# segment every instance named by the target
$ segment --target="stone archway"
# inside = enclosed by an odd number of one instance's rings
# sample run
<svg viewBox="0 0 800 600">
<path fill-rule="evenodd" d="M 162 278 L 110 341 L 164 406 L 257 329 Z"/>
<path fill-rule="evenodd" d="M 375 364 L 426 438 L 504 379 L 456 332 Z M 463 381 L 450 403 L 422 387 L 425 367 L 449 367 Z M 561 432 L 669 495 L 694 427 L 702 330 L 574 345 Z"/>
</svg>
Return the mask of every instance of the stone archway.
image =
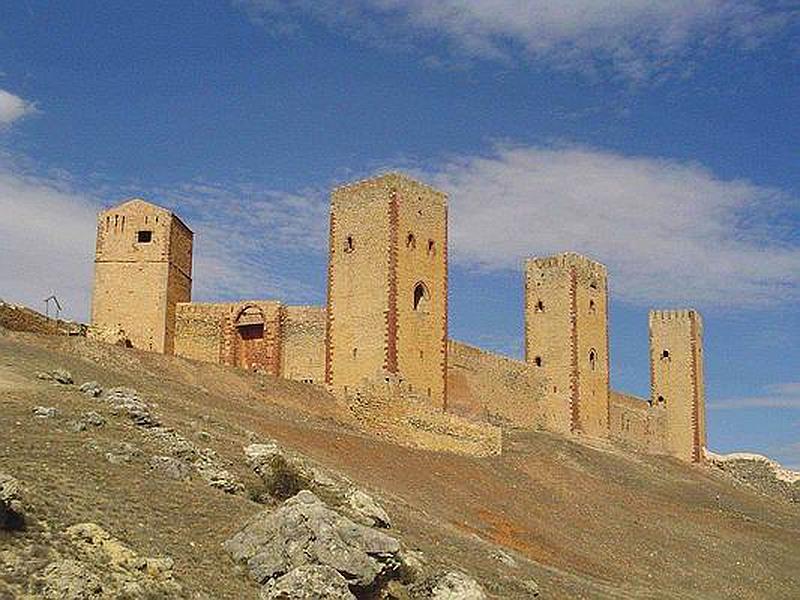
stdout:
<svg viewBox="0 0 800 600">
<path fill-rule="evenodd" d="M 268 360 L 265 344 L 265 316 L 259 307 L 250 305 L 243 308 L 238 314 L 234 321 L 233 358 L 234 366 L 250 370 L 266 369 Z"/>
</svg>

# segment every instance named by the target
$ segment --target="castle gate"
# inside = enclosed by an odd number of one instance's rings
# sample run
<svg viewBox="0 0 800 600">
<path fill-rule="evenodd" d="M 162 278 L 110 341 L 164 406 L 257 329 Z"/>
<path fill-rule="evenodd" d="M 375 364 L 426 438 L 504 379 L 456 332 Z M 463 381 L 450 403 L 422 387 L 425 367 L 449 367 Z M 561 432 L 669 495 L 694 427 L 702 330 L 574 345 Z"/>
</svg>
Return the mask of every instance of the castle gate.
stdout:
<svg viewBox="0 0 800 600">
<path fill-rule="evenodd" d="M 234 322 L 234 334 L 233 346 L 234 366 L 242 368 L 256 370 L 266 370 L 269 366 L 271 357 L 265 342 L 265 321 L 263 313 L 258 307 L 248 306 L 241 311 Z"/>
</svg>

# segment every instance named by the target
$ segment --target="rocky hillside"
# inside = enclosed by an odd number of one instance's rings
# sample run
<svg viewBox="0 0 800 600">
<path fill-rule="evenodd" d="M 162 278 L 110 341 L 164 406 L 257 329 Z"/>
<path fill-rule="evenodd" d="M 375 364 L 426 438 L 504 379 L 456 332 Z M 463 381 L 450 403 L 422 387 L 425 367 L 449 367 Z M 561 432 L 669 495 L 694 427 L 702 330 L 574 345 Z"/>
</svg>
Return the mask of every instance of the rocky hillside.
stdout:
<svg viewBox="0 0 800 600">
<path fill-rule="evenodd" d="M 744 485 L 716 466 L 692 467 L 670 459 L 629 454 L 610 446 L 589 447 L 543 432 L 505 432 L 503 454 L 481 458 L 403 448 L 363 430 L 349 410 L 319 388 L 176 358 L 145 353 L 80 338 L 0 331 L 0 598 L 465 598 L 795 598 L 800 585 L 800 505 L 768 486 Z"/>
</svg>

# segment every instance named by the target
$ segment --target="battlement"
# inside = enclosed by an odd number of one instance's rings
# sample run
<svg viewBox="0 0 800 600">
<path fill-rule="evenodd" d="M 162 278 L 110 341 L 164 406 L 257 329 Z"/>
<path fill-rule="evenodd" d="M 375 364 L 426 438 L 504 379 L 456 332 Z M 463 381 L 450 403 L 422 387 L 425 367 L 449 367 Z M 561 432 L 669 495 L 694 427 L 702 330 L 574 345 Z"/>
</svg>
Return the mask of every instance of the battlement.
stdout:
<svg viewBox="0 0 800 600">
<path fill-rule="evenodd" d="M 423 190 L 428 194 L 445 202 L 447 199 L 447 194 L 429 185 L 419 181 L 403 173 L 394 171 L 391 171 L 380 175 L 359 180 L 334 187 L 332 191 L 332 197 L 335 199 L 340 196 L 346 197 L 349 201 L 354 198 L 353 193 L 362 188 L 383 188 L 390 189 L 394 187 L 417 188 Z"/>
<path fill-rule="evenodd" d="M 563 268 L 574 267 L 595 272 L 604 276 L 608 273 L 605 265 L 589 257 L 573 252 L 564 252 L 559 254 L 546 257 L 531 257 L 525 260 L 526 269 L 536 268 L 535 269 Z"/>
<path fill-rule="evenodd" d="M 694 319 L 698 323 L 702 323 L 702 319 L 700 313 L 693 309 L 680 309 L 658 310 L 649 310 L 649 321 L 671 321 L 690 320 Z"/>
</svg>

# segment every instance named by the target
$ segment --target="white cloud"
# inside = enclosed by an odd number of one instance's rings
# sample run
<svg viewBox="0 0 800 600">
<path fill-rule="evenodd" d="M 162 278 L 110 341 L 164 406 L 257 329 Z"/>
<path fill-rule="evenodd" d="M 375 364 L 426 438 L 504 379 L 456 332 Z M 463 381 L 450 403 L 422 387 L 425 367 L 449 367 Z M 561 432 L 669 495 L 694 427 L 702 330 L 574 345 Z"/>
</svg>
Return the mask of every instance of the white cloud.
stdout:
<svg viewBox="0 0 800 600">
<path fill-rule="evenodd" d="M 722 180 L 701 166 L 668 160 L 632 157 L 585 147 L 500 147 L 491 156 L 456 159 L 426 177 L 450 194 L 452 257 L 457 263 L 490 269 L 520 269 L 523 258 L 571 250 L 591 255 L 609 266 L 613 296 L 637 304 L 716 306 L 736 308 L 794 301 L 800 298 L 800 245 L 791 239 L 791 220 L 800 221 L 800 215 L 791 213 L 791 200 L 773 190 L 742 181 Z"/>
<path fill-rule="evenodd" d="M 65 316 L 80 319 L 88 318 L 94 242 L 96 204 L 92 198 L 78 191 L 69 180 L 60 175 L 46 176 L 31 174 L 18 163 L 0 154 L 0 266 L 0 298 L 42 310 L 42 300 L 55 291 L 65 309 Z"/>
<path fill-rule="evenodd" d="M 752 408 L 765 408 L 800 409 L 800 382 L 765 385 L 764 393 L 759 395 L 717 400 L 709 404 L 709 409 L 716 410 L 732 410 Z M 795 451 L 800 452 L 800 443 L 794 445 Z"/>
<path fill-rule="evenodd" d="M 14 122 L 36 111 L 35 105 L 5 90 L 0 89 L 0 127 L 9 125 Z"/>
<path fill-rule="evenodd" d="M 591 69 L 610 64 L 619 72 L 632 79 L 644 79 L 656 72 L 668 70 L 675 58 L 718 43 L 732 42 L 743 48 L 752 48 L 798 17 L 798 6 L 785 1 L 767 3 L 752 0 L 436 0 L 236 0 L 237 4 L 245 6 L 253 16 L 273 29 L 284 31 L 296 15 L 309 15 L 347 33 L 379 44 L 390 43 L 402 44 L 403 38 L 416 40 L 421 34 L 435 40 L 443 40 L 462 55 L 501 59 L 521 54 L 559 67 Z"/>
</svg>

